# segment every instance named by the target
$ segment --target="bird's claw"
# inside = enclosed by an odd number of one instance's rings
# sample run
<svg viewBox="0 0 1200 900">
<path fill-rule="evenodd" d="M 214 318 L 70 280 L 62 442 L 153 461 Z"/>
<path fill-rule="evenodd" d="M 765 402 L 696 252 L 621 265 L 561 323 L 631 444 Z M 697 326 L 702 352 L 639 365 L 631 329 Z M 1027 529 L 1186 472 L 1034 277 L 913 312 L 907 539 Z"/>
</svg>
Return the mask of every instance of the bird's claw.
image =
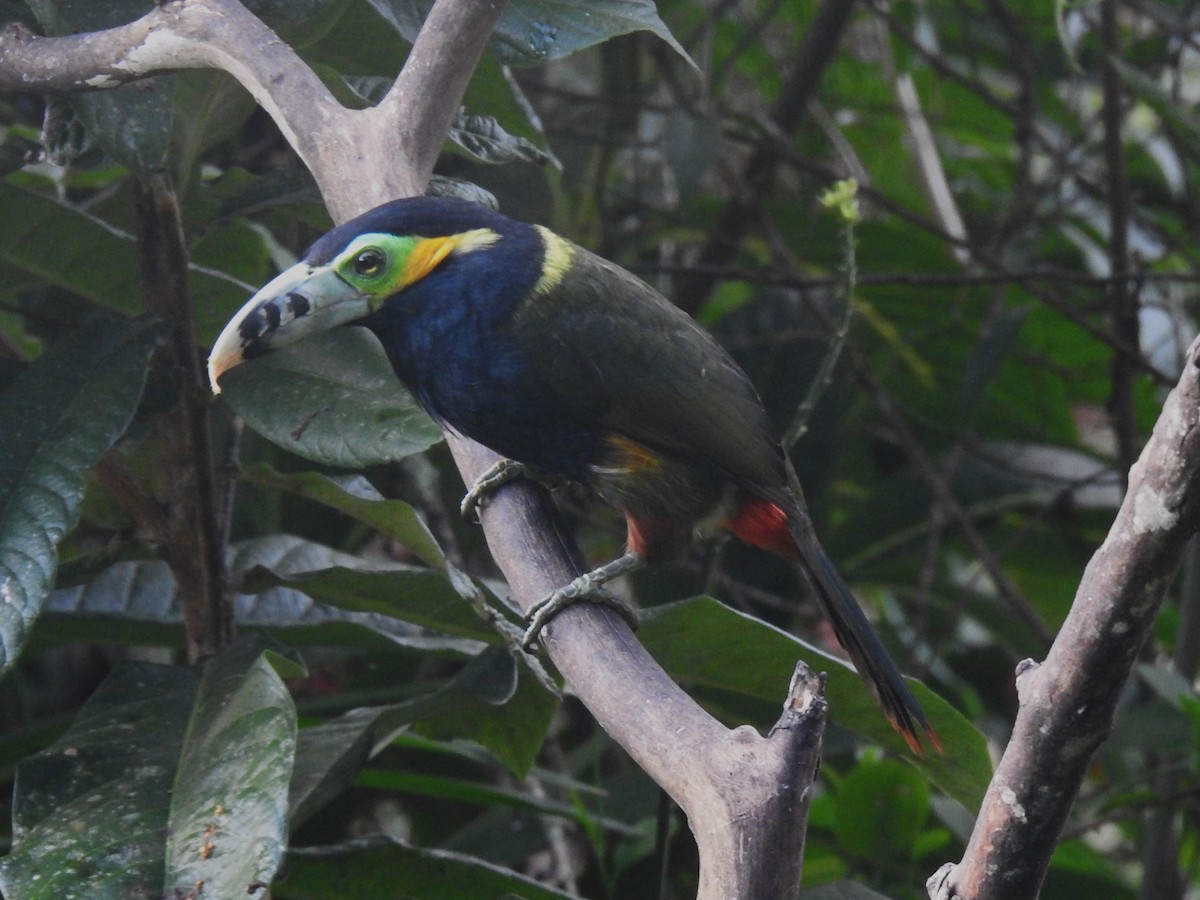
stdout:
<svg viewBox="0 0 1200 900">
<path fill-rule="evenodd" d="M 467 522 L 479 523 L 479 510 L 486 504 L 488 495 L 506 483 L 527 475 L 527 469 L 522 463 L 509 459 L 500 459 L 495 462 L 477 478 L 468 490 L 460 503 L 460 513 Z"/>
<path fill-rule="evenodd" d="M 534 646 L 547 622 L 564 608 L 583 600 L 607 607 L 621 615 L 634 631 L 638 626 L 638 618 L 636 610 L 603 589 L 605 584 L 640 567 L 644 562 L 638 554 L 630 552 L 600 567 L 579 576 L 532 606 L 525 617 L 528 624 L 521 643 L 526 652 L 535 652 Z"/>
<path fill-rule="evenodd" d="M 607 591 L 600 588 L 594 588 L 587 592 L 573 591 L 572 584 L 553 592 L 531 608 L 526 618 L 527 626 L 521 640 L 521 645 L 526 653 L 537 654 L 537 643 L 546 624 L 555 616 L 564 609 L 579 602 L 587 602 L 602 606 L 614 611 L 622 617 L 632 630 L 636 631 L 639 626 L 639 617 L 636 609 Z"/>
</svg>

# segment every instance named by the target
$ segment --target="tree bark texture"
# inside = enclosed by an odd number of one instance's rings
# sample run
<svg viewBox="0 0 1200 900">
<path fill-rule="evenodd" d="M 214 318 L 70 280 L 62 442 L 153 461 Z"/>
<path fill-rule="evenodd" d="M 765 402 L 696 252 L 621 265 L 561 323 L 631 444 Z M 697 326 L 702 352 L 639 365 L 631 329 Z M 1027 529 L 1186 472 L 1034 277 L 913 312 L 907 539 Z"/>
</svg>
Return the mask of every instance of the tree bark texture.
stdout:
<svg viewBox="0 0 1200 900">
<path fill-rule="evenodd" d="M 1128 492 L 1107 537 L 1087 566 L 1070 612 L 1043 663 L 1026 661 L 1017 671 L 1020 708 L 1010 741 L 994 776 L 963 859 L 955 866 L 946 866 L 929 881 L 930 896 L 938 900 L 1028 900 L 1038 895 L 1052 852 L 1094 752 L 1110 733 L 1118 698 L 1155 619 L 1188 540 L 1200 526 L 1200 492 L 1195 484 L 1200 460 L 1200 338 L 1191 345 L 1180 381 L 1167 399 L 1152 436 L 1130 472 Z"/>
</svg>

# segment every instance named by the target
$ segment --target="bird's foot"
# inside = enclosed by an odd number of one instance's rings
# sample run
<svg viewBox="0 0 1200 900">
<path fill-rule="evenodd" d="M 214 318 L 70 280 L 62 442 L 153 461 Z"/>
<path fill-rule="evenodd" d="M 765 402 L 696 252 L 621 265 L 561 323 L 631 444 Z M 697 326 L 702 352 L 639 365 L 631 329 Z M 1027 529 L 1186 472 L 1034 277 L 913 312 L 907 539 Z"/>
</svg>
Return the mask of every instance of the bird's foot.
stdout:
<svg viewBox="0 0 1200 900">
<path fill-rule="evenodd" d="M 529 475 L 529 471 L 525 465 L 514 460 L 503 458 L 496 461 L 476 479 L 464 496 L 460 504 L 461 515 L 468 521 L 478 522 L 478 512 L 486 503 L 488 495 L 509 482 Z"/>
<path fill-rule="evenodd" d="M 553 592 L 530 608 L 526 618 L 528 624 L 521 643 L 527 652 L 535 652 L 535 645 L 547 623 L 556 615 L 567 607 L 581 601 L 591 602 L 612 609 L 622 616 L 633 630 L 638 628 L 637 611 L 602 588 L 607 582 L 643 566 L 643 560 L 635 553 L 630 552 L 596 569 L 579 576 L 566 585 Z"/>
</svg>

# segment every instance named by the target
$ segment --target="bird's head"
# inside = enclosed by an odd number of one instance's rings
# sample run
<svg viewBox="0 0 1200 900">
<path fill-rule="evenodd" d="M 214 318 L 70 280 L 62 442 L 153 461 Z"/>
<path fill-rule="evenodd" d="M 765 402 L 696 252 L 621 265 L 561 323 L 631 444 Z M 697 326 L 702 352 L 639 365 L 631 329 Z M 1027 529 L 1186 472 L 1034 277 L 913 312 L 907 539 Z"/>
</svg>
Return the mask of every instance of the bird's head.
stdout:
<svg viewBox="0 0 1200 900">
<path fill-rule="evenodd" d="M 492 247 L 516 222 L 466 201 L 417 197 L 382 205 L 330 231 L 311 246 L 300 261 L 266 284 L 234 315 L 215 342 L 208 361 L 210 383 L 215 393 L 220 391 L 218 379 L 226 371 L 244 361 L 288 345 L 311 334 L 364 319 L 386 302 L 440 270 L 453 256 Z"/>
</svg>

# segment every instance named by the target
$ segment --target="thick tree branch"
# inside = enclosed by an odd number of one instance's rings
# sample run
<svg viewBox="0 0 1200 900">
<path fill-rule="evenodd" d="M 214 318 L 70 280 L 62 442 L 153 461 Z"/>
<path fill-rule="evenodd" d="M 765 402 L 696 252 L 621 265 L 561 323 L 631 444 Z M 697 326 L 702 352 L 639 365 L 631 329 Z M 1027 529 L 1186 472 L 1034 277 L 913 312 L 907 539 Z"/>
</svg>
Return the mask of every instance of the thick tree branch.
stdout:
<svg viewBox="0 0 1200 900">
<path fill-rule="evenodd" d="M 215 504 L 216 484 L 210 440 L 206 383 L 196 345 L 190 289 L 187 280 L 187 254 L 177 197 L 164 176 L 155 176 L 134 188 L 145 308 L 170 325 L 170 336 L 158 359 L 177 398 L 171 407 L 156 419 L 157 444 L 168 501 L 159 512 L 155 522 L 163 555 L 174 573 L 184 617 L 188 659 L 193 662 L 212 656 L 228 645 L 234 634 L 233 598 L 225 589 L 224 547 Z"/>
<path fill-rule="evenodd" d="M 806 691 L 803 703 L 791 696 L 782 719 L 767 739 L 746 726 L 729 731 L 695 703 L 652 659 L 616 612 L 589 604 L 577 604 L 549 621 L 542 636 L 546 652 L 600 724 L 686 812 L 701 853 L 699 900 L 787 898 L 798 891 L 809 787 L 815 777 L 824 719 L 824 701 L 814 697 L 814 685 L 801 679 L 792 689 Z M 490 498 L 480 515 L 493 556 L 502 569 L 514 597 L 524 610 L 580 573 L 574 541 L 564 533 L 542 490 L 518 479 Z M 497 459 L 491 451 L 450 434 L 450 447 L 468 484 Z M 793 706 L 800 719 L 788 716 Z"/>
<path fill-rule="evenodd" d="M 1166 402 L 1151 439 L 1130 472 L 1128 492 L 1108 536 L 1087 566 L 1073 605 L 1044 663 L 1025 662 L 1017 674 L 1021 706 L 1008 747 L 991 783 L 965 855 L 957 866 L 945 866 L 930 882 L 930 895 L 937 900 L 1026 900 L 1037 895 L 1064 822 L 1093 754 L 1111 730 L 1117 700 L 1156 616 L 1187 539 L 1200 528 L 1200 495 L 1195 474 L 1200 468 L 1200 338 L 1190 347 L 1184 372 Z"/>
<path fill-rule="evenodd" d="M 170 0 L 129 24 L 98 32 L 43 38 L 18 25 L 0 30 L 0 91 L 56 93 L 110 88 L 158 73 L 184 69 L 220 69 L 234 76 L 272 116 L 290 144 L 311 168 L 327 155 L 317 134 L 347 127 L 351 112 L 341 107 L 317 77 L 273 31 L 235 0 Z"/>
<path fill-rule="evenodd" d="M 425 50 L 415 47 L 405 68 L 419 74 L 401 76 L 385 108 L 352 111 L 340 105 L 312 70 L 269 27 L 234 0 L 169 0 L 134 22 L 100 32 L 44 38 L 16 25 L 0 30 L 0 91 L 63 92 L 108 88 L 163 72 L 198 68 L 223 70 L 234 77 L 268 113 L 314 176 L 334 218 L 341 221 L 391 198 L 421 194 L 472 69 L 461 61 L 478 59 L 501 8 L 476 2 L 450 19 L 446 11 L 432 13 L 440 40 L 427 40 Z M 453 78 L 448 71 L 454 61 L 467 71 Z M 471 26 L 451 33 L 448 28 L 468 19 Z"/>
<path fill-rule="evenodd" d="M 464 59 L 475 60 L 490 37 L 496 21 L 507 4 L 507 0 L 477 0 L 473 3 L 437 3 L 431 10 L 414 44 L 408 61 L 378 109 L 395 125 L 399 141 L 408 150 L 408 164 L 421 187 L 428 183 L 442 145 L 458 110 L 458 102 L 444 102 L 444 98 L 462 98 L 475 67 L 464 63 Z"/>
</svg>

